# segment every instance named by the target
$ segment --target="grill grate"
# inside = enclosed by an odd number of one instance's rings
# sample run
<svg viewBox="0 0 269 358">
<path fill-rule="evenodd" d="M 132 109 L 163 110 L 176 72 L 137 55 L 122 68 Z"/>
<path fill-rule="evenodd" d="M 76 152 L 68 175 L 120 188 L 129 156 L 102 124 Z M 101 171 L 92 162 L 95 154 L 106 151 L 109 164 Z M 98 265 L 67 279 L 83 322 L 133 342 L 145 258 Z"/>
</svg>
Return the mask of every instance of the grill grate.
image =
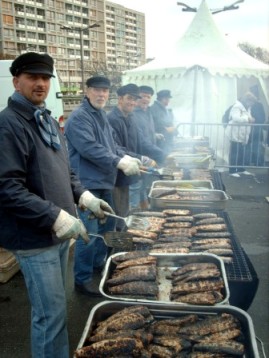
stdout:
<svg viewBox="0 0 269 358">
<path fill-rule="evenodd" d="M 233 262 L 225 264 L 227 279 L 230 281 L 252 281 L 253 279 L 249 266 L 246 260 L 245 254 L 242 248 L 238 239 L 235 234 L 231 221 L 228 214 L 224 211 L 220 210 L 203 210 L 193 209 L 192 212 L 194 214 L 202 212 L 213 212 L 224 219 L 227 226 L 228 230 L 231 234 L 231 238 L 230 236 L 233 252 Z"/>
<path fill-rule="evenodd" d="M 238 239 L 235 234 L 231 221 L 228 214 L 222 210 L 200 209 L 196 208 L 192 208 L 190 213 L 195 214 L 205 212 L 209 212 L 216 213 L 220 217 L 224 219 L 227 226 L 228 230 L 231 234 L 231 238 L 230 236 L 233 252 L 233 260 L 229 263 L 225 263 L 226 272 L 228 281 L 250 282 L 254 280 L 253 275 L 256 272 L 251 271 L 250 265 L 248 263 L 243 248 L 242 248 Z M 133 250 L 150 250 L 152 246 L 145 244 L 133 244 Z M 113 251 L 113 253 L 120 252 L 120 250 L 116 251 Z M 155 212 L 158 210 L 154 210 Z"/>
</svg>

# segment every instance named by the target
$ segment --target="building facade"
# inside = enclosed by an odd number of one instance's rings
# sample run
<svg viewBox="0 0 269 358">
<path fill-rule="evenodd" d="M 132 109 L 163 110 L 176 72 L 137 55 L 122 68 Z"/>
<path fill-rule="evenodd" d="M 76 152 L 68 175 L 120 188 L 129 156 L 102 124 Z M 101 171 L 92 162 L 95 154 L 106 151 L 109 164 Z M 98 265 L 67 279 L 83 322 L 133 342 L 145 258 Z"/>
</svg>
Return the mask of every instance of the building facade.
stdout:
<svg viewBox="0 0 269 358">
<path fill-rule="evenodd" d="M 141 64 L 145 63 L 145 15 L 119 5 L 102 0 L 1 0 L 0 5 L 0 54 L 15 57 L 22 53 L 29 51 L 48 52 L 55 60 L 62 87 L 69 88 L 74 87 L 83 88 L 82 82 L 94 73 L 102 73 L 107 74 L 108 71 L 120 71 L 136 67 Z"/>
</svg>

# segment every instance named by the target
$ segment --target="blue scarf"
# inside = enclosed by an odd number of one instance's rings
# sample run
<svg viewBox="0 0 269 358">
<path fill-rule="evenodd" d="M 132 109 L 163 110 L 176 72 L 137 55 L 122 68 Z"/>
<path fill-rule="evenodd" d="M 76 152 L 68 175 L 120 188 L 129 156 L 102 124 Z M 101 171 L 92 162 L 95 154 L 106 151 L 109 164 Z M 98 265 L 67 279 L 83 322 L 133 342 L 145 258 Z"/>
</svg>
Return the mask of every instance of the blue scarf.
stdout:
<svg viewBox="0 0 269 358">
<path fill-rule="evenodd" d="M 45 102 L 43 107 L 36 106 L 19 93 L 15 91 L 10 98 L 15 101 L 27 107 L 27 108 L 31 108 L 34 112 L 34 116 L 40 133 L 42 138 L 47 145 L 51 147 L 55 150 L 59 150 L 61 146 L 60 141 L 57 130 L 48 110 L 46 109 Z"/>
</svg>

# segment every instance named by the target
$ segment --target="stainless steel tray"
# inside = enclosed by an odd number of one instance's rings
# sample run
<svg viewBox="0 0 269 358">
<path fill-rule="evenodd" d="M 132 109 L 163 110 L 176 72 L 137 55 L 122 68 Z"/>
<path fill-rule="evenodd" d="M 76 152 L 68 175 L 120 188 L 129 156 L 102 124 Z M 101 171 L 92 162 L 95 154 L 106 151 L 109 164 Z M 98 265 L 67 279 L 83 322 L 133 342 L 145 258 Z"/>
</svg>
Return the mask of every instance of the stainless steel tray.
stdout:
<svg viewBox="0 0 269 358">
<path fill-rule="evenodd" d="M 255 333 L 251 317 L 244 311 L 236 307 L 226 305 L 209 307 L 199 306 L 172 306 L 168 304 L 164 305 L 159 304 L 145 303 L 151 312 L 155 319 L 160 319 L 177 318 L 185 314 L 212 315 L 220 314 L 224 313 L 231 314 L 237 318 L 241 324 L 241 328 L 245 338 L 244 341 L 246 353 L 244 355 L 245 358 L 260 358 L 255 338 Z M 125 308 L 136 305 L 142 304 L 137 302 L 107 301 L 103 301 L 92 308 L 82 335 L 77 347 L 79 349 L 86 345 L 86 340 L 98 323 L 106 319 L 112 315 Z"/>
<path fill-rule="evenodd" d="M 176 302 L 170 301 L 169 296 L 172 285 L 171 284 L 171 280 L 166 279 L 166 275 L 181 266 L 190 263 L 212 263 L 216 264 L 221 273 L 221 276 L 224 282 L 224 288 L 222 292 L 224 299 L 217 305 L 227 304 L 229 299 L 229 288 L 224 263 L 218 256 L 211 254 L 205 254 L 201 253 L 193 254 L 158 254 L 150 253 L 157 258 L 157 270 L 159 289 L 159 296 L 157 300 L 131 297 L 122 297 L 119 295 L 115 295 L 115 296 L 108 292 L 106 281 L 111 277 L 114 270 L 115 270 L 116 266 L 113 262 L 113 258 L 123 253 L 118 253 L 109 257 L 106 264 L 103 276 L 100 283 L 99 289 L 102 295 L 109 299 L 126 301 L 147 302 L 157 302 L 165 304 L 169 303 L 171 305 L 187 305 L 180 302 Z"/>
<path fill-rule="evenodd" d="M 179 189 L 178 193 L 186 194 L 188 192 L 193 194 L 193 196 L 197 196 L 196 200 L 180 199 L 170 199 L 156 198 L 157 195 L 162 193 L 164 191 L 159 188 L 151 188 L 148 196 L 150 201 L 151 208 L 161 208 L 159 209 L 172 208 L 184 207 L 193 208 L 202 208 L 221 209 L 225 209 L 228 200 L 228 196 L 224 191 L 212 189 L 213 190 L 199 190 L 201 189 L 191 190 Z M 198 198 L 198 196 L 202 196 L 206 198 L 202 200 Z"/>
<path fill-rule="evenodd" d="M 211 180 L 159 180 L 153 182 L 151 187 L 152 189 L 156 188 L 181 189 L 194 190 L 198 189 L 203 190 L 209 189 L 213 189 L 213 184 Z"/>
<path fill-rule="evenodd" d="M 167 166 L 171 166 L 169 165 L 175 166 L 179 168 L 208 168 L 211 160 L 212 156 L 210 153 L 194 154 L 185 153 L 181 154 L 177 152 L 172 152 L 167 156 L 166 160 Z"/>
</svg>

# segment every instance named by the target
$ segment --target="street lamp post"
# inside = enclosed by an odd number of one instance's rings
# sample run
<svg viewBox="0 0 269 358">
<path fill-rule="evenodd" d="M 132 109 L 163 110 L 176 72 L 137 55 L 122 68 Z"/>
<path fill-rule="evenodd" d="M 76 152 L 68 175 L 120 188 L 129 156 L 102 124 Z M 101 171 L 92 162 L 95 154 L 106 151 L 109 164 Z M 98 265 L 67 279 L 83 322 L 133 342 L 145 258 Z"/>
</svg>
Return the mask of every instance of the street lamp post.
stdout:
<svg viewBox="0 0 269 358">
<path fill-rule="evenodd" d="M 83 41 L 83 35 L 84 31 L 88 30 L 92 28 L 98 27 L 102 26 L 99 24 L 103 22 L 102 20 L 90 25 L 89 25 L 86 27 L 78 27 L 66 26 L 66 25 L 59 27 L 62 29 L 67 30 L 78 31 L 80 36 L 80 51 L 81 69 L 81 74 L 82 84 L 81 86 L 83 91 L 85 78 L 84 75 L 84 60 Z"/>
</svg>

